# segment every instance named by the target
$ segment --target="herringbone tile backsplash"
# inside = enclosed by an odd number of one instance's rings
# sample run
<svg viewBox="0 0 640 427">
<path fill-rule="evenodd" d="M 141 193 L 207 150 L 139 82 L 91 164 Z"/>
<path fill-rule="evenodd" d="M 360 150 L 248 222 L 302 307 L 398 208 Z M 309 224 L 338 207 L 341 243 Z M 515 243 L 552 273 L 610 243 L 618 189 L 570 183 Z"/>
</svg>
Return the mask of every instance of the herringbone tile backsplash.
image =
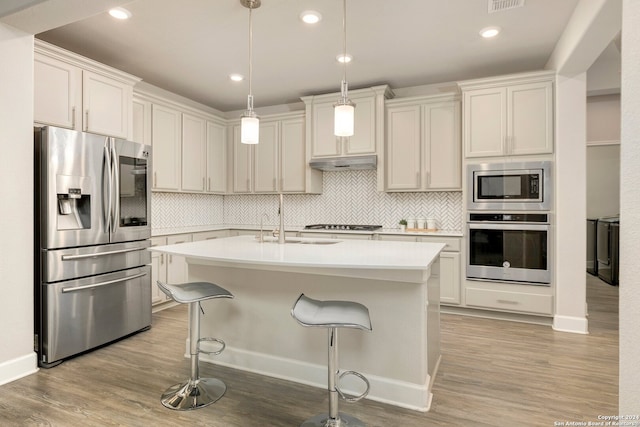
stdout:
<svg viewBox="0 0 640 427">
<path fill-rule="evenodd" d="M 435 217 L 437 228 L 445 230 L 461 230 L 463 222 L 462 196 L 460 192 L 385 193 L 376 191 L 376 171 L 342 171 L 340 172 L 324 172 L 323 183 L 323 195 L 285 195 L 285 220 L 287 226 L 301 226 L 318 223 L 363 224 L 376 224 L 388 228 L 397 228 L 399 219 L 406 218 Z M 278 195 L 240 195 L 218 196 L 164 193 L 153 193 L 152 222 L 154 228 L 174 227 L 213 224 L 254 225 L 260 223 L 260 218 L 264 212 L 270 217 L 266 224 L 277 224 Z"/>
</svg>

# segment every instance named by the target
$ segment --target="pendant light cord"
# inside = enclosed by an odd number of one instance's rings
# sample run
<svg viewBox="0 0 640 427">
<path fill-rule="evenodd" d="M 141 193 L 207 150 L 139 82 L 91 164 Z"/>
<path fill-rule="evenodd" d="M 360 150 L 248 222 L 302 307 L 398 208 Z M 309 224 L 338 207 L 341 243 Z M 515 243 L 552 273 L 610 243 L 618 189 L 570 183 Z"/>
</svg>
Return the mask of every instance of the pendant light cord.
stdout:
<svg viewBox="0 0 640 427">
<path fill-rule="evenodd" d="M 248 110 L 253 112 L 253 105 L 252 84 L 252 38 L 253 40 L 252 33 L 252 14 L 253 4 L 249 8 L 249 85 L 248 106 Z"/>
<path fill-rule="evenodd" d="M 343 0 L 343 79 L 341 87 L 342 97 L 343 101 L 347 99 L 347 90 L 348 92 L 347 83 L 347 43 L 346 38 L 347 30 L 346 15 L 347 11 L 346 6 L 346 0 Z"/>
</svg>

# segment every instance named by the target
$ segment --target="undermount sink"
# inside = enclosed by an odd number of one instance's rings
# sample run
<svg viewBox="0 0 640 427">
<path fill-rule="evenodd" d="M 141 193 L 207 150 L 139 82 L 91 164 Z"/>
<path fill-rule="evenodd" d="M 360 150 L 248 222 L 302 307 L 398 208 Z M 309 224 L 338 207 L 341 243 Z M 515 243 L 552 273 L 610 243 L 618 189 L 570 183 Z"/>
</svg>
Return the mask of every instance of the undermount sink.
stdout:
<svg viewBox="0 0 640 427">
<path fill-rule="evenodd" d="M 335 244 L 340 242 L 340 240 L 307 240 L 292 238 L 285 238 L 285 244 L 300 244 L 323 245 L 328 245 Z M 277 238 L 273 237 L 268 237 L 268 236 L 263 239 L 263 243 L 279 243 Z"/>
</svg>

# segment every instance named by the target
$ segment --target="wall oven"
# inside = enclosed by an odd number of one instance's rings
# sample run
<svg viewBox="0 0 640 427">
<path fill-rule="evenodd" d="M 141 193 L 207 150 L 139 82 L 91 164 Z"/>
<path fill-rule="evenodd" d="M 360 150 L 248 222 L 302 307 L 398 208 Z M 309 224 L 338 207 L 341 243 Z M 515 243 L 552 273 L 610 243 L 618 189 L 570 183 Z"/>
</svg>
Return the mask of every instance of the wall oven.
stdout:
<svg viewBox="0 0 640 427">
<path fill-rule="evenodd" d="M 550 210 L 552 201 L 552 186 L 550 181 L 551 169 L 551 163 L 547 161 L 533 161 L 531 162 L 497 163 L 469 164 L 467 168 L 468 193 L 467 206 L 468 210 L 491 210 L 495 211 L 526 210 Z"/>
<path fill-rule="evenodd" d="M 550 263 L 551 259 L 549 252 L 550 244 L 550 230 L 549 217 L 547 213 L 469 213 L 467 230 L 468 236 L 468 253 L 466 271 L 467 278 L 472 279 L 514 282 L 524 282 L 528 284 L 549 286 L 551 279 Z"/>
</svg>

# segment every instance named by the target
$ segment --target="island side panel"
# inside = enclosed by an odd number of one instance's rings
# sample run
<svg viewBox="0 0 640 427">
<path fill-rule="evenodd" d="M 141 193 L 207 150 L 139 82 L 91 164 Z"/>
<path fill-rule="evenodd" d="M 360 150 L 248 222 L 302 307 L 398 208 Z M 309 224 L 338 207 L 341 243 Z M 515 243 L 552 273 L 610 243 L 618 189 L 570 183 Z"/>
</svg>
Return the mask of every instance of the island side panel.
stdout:
<svg viewBox="0 0 640 427">
<path fill-rule="evenodd" d="M 264 270 L 206 265 L 199 265 L 197 260 L 189 260 L 189 281 L 211 281 L 224 287 L 234 294 L 235 300 L 207 301 L 203 303 L 205 314 L 202 321 L 201 335 L 219 337 L 227 342 L 227 350 L 219 356 L 203 359 L 242 369 L 324 387 L 326 387 L 327 333 L 325 328 L 306 328 L 299 325 L 290 315 L 291 307 L 302 292 L 313 298 L 357 301 L 369 307 L 373 328 L 372 332 L 348 329 L 340 329 L 340 367 L 344 370 L 353 369 L 367 375 L 372 383 L 371 398 L 418 410 L 428 410 L 431 397 L 431 373 L 439 356 L 439 311 L 433 303 L 433 283 L 437 282 L 437 276 L 423 283 L 410 283 Z M 345 388 L 358 388 L 357 382 L 345 381 Z M 428 336 L 430 330 L 434 337 Z"/>
</svg>

